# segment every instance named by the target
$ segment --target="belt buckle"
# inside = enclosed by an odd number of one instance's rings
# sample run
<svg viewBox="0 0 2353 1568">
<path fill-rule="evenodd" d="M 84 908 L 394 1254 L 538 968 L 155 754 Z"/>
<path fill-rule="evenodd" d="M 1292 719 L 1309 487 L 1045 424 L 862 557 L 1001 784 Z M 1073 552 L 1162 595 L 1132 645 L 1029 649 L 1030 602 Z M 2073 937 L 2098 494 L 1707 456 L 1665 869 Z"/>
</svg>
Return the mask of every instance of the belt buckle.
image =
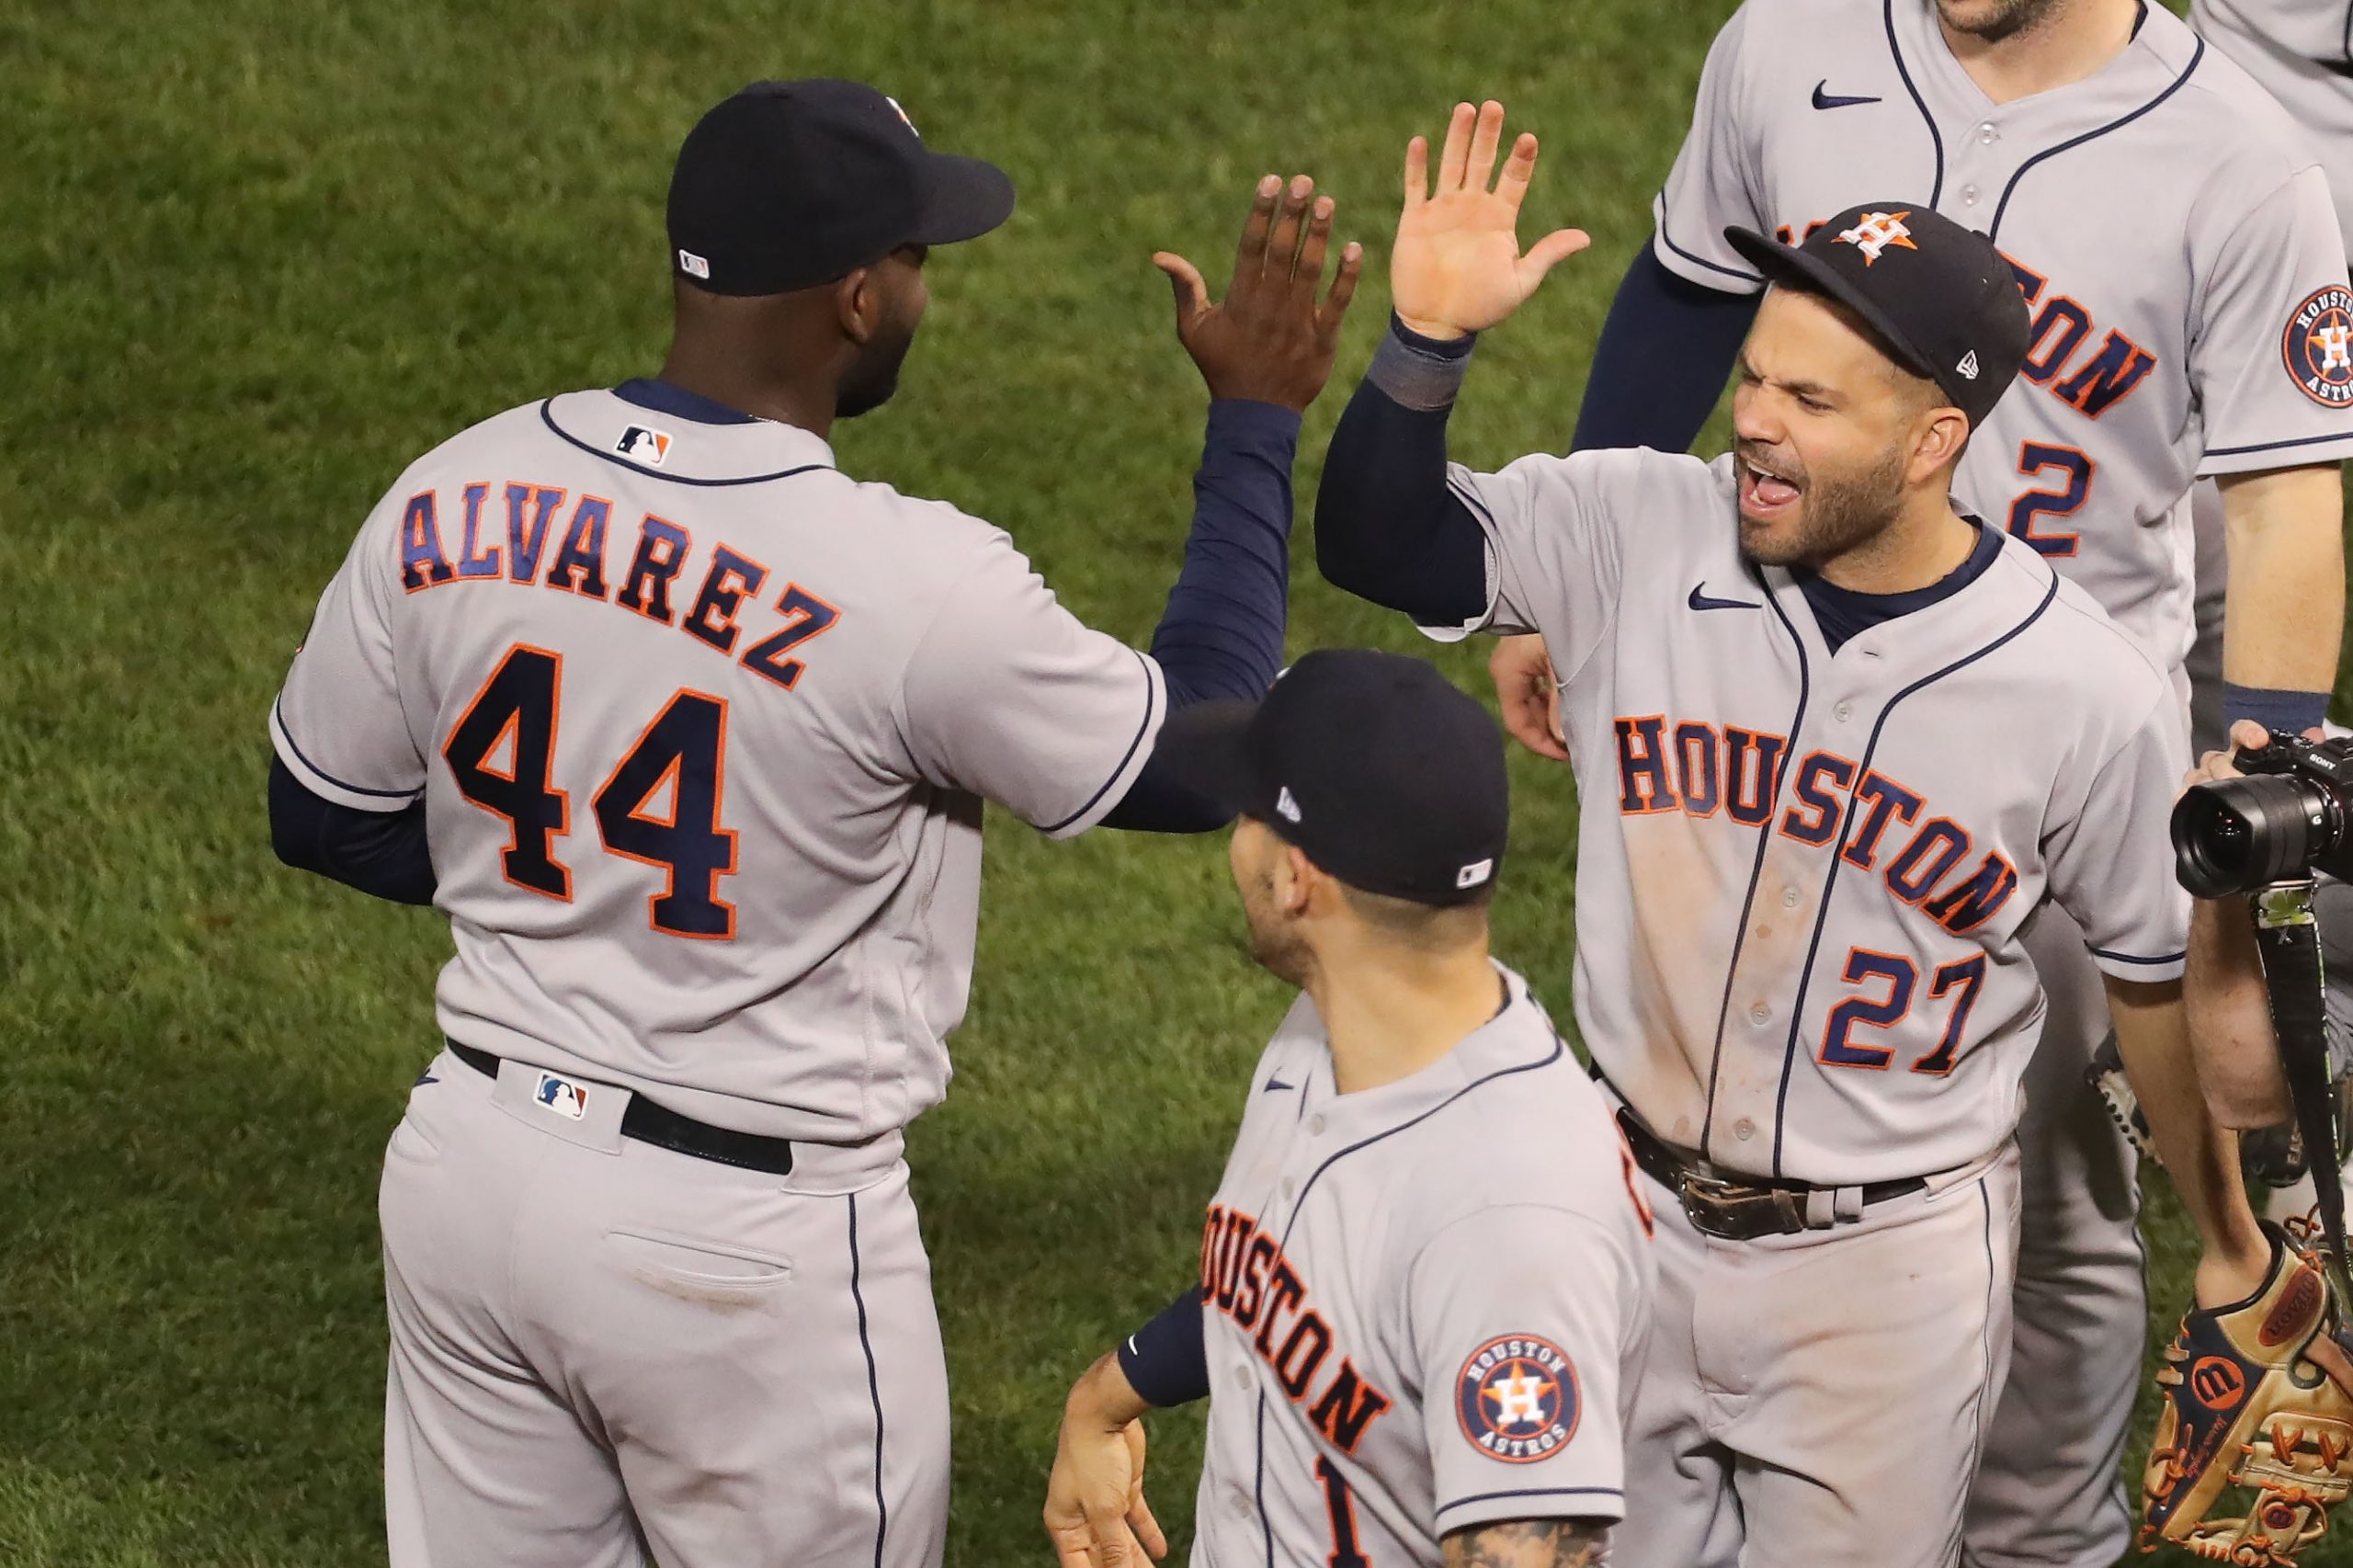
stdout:
<svg viewBox="0 0 2353 1568">
<path fill-rule="evenodd" d="M 1788 1233 L 1796 1216 L 1790 1210 L 1786 1194 L 1770 1187 L 1686 1172 L 1678 1194 L 1686 1215 L 1697 1228 L 1722 1240 L 1748 1241 L 1765 1234 Z M 1760 1210 L 1770 1211 L 1770 1222 L 1758 1224 Z"/>
</svg>

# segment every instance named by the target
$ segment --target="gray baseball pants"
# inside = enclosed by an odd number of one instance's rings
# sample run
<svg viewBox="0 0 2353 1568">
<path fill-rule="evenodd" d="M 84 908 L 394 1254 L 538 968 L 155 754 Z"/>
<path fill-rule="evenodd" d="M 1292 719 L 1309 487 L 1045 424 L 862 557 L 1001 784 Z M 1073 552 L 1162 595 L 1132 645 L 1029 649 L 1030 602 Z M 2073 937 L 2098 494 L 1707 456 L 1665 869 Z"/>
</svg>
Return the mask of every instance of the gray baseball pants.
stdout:
<svg viewBox="0 0 2353 1568">
<path fill-rule="evenodd" d="M 386 1403 L 386 1502 L 391 1568 L 612 1568 L 658 1562 L 665 1568 L 937 1568 L 942 1557 L 948 1489 L 949 1415 L 945 1367 L 926 1258 L 896 1135 L 860 1147 L 795 1144 L 795 1170 L 781 1177 L 737 1169 L 620 1137 L 627 1091 L 589 1084 L 582 1096 L 538 1096 L 538 1071 L 509 1062 L 495 1083 L 444 1052 L 418 1083 L 388 1147 L 380 1201 L 392 1346 Z"/>
</svg>

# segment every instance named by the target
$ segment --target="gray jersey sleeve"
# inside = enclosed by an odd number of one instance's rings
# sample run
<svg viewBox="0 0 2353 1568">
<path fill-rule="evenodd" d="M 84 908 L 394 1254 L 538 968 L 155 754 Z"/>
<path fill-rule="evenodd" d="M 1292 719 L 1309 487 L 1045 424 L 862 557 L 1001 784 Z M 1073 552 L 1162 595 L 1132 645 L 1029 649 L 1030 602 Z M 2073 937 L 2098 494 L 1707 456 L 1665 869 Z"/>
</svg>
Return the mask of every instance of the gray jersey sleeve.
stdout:
<svg viewBox="0 0 2353 1568">
<path fill-rule="evenodd" d="M 2347 290 L 2347 257 L 2324 170 L 2309 165 L 2273 189 L 2236 225 L 2214 258 L 2191 353 L 2191 370 L 2205 421 L 2206 450 L 2198 472 L 2202 476 L 2268 470 L 2353 457 L 2353 294 Z"/>
<path fill-rule="evenodd" d="M 1728 292 L 1752 293 L 1763 289 L 1763 279 L 1723 239 L 1722 229 L 1734 223 L 1762 231 L 1769 229 L 1758 195 L 1760 179 L 1754 141 L 1746 132 L 1740 101 L 1744 91 L 1743 44 L 1750 10 L 1745 6 L 1729 19 L 1711 45 L 1702 74 L 1691 124 L 1665 185 L 1654 202 L 1654 254 L 1664 267 L 1692 282 Z"/>
<path fill-rule="evenodd" d="M 2093 777 L 2079 806 L 2045 840 L 2051 896 L 2080 926 L 2097 967 L 2113 978 L 2131 981 L 2165 981 L 2181 976 L 2186 950 L 2191 902 L 2174 876 L 2168 825 L 2188 749 L 2186 714 L 2170 687 L 2163 687 L 2141 722 Z"/>
<path fill-rule="evenodd" d="M 1482 1209 L 1450 1223 L 1424 1247 L 1411 1267 L 1407 1295 L 1413 1353 L 1420 1370 L 1427 1443 L 1434 1471 L 1435 1533 L 1506 1520 L 1575 1517 L 1613 1520 L 1623 1517 L 1623 1437 L 1620 1388 L 1629 1326 L 1623 1320 L 1639 1278 L 1634 1266 L 1605 1228 L 1574 1211 L 1533 1203 Z"/>
<path fill-rule="evenodd" d="M 1488 539 L 1489 604 L 1482 615 L 1459 629 L 1422 629 L 1438 641 L 1451 641 L 1469 631 L 1544 631 L 1561 678 L 1570 679 L 1602 640 L 1613 618 L 1622 573 L 1621 544 L 1612 494 L 1651 452 L 1636 449 L 1526 456 L 1495 473 L 1481 474 L 1454 464 L 1449 485 L 1480 522 Z"/>
<path fill-rule="evenodd" d="M 903 681 L 898 713 L 904 742 L 922 778 L 992 799 L 1053 837 L 1073 835 L 1094 824 L 1120 800 L 1149 755 L 1166 708 L 1162 675 L 1151 658 L 1080 622 L 1059 601 L 1008 538 L 999 534 L 948 597 L 914 652 Z"/>
<path fill-rule="evenodd" d="M 413 802 L 425 790 L 426 759 L 405 720 L 395 676 L 392 618 L 399 585 L 399 505 L 388 499 L 362 528 L 341 567 L 327 586 L 271 711 L 270 731 L 275 752 L 295 778 L 314 795 L 356 810 L 395 812 Z"/>
</svg>

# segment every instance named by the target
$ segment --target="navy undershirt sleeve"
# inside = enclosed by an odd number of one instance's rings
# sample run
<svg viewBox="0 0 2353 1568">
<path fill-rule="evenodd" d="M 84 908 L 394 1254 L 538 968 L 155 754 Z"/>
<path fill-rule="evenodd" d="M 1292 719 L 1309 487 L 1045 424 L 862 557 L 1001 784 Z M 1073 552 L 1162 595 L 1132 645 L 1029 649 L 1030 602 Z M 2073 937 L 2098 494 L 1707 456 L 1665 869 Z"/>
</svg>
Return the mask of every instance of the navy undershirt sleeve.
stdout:
<svg viewBox="0 0 2353 1568">
<path fill-rule="evenodd" d="M 1659 263 L 1652 244 L 1646 241 L 1621 278 L 1595 350 L 1573 440 L 1572 450 L 1643 447 L 1677 453 L 1688 450 L 1715 407 L 1761 301 L 1761 294 L 1732 294 L 1686 279 Z"/>
<path fill-rule="evenodd" d="M 1264 403 L 1222 399 L 1211 404 L 1201 461 L 1194 478 L 1195 510 L 1179 574 L 1149 648 L 1163 673 L 1171 714 L 1206 699 L 1258 699 L 1281 670 L 1287 616 L 1290 536 L 1293 517 L 1291 473 L 1302 417 L 1292 410 Z M 1103 819 L 1103 825 L 1134 831 L 1192 833 L 1214 831 L 1230 820 L 1221 810 L 1179 786 L 1150 757 L 1124 796 Z"/>
<path fill-rule="evenodd" d="M 1435 342 L 1412 333 L 1392 319 L 1391 331 L 1343 415 L 1327 454 L 1315 510 L 1318 568 L 1335 586 L 1432 626 L 1461 625 L 1484 611 L 1487 593 L 1487 543 L 1479 521 L 1449 486 L 1446 430 L 1455 392 L 1474 340 Z"/>
<path fill-rule="evenodd" d="M 267 797 L 273 847 L 282 863 L 329 878 L 369 895 L 397 903 L 420 905 L 431 903 L 438 885 L 426 839 L 425 806 L 421 800 L 396 812 L 362 812 L 313 795 L 273 754 L 269 771 Z"/>
<path fill-rule="evenodd" d="M 1205 1398 L 1211 1392 L 1206 1357 L 1202 1288 L 1197 1284 L 1122 1344 L 1118 1352 L 1120 1367 L 1137 1395 L 1154 1407 L 1167 1408 Z"/>
</svg>

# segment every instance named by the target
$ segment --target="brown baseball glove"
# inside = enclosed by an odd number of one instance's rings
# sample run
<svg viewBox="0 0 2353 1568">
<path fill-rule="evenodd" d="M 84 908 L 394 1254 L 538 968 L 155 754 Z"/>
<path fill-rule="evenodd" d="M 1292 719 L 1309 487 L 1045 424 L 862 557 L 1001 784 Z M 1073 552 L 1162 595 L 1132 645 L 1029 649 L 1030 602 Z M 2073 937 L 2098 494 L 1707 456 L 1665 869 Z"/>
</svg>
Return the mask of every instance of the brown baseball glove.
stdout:
<svg viewBox="0 0 2353 1568">
<path fill-rule="evenodd" d="M 2164 1400 L 2143 1482 L 2143 1551 L 2168 1541 L 2208 1560 L 2255 1568 L 2288 1564 L 2326 1531 L 2328 1511 L 2353 1493 L 2353 1398 L 2338 1380 L 2353 1384 L 2353 1366 L 2338 1339 L 2346 1314 L 2320 1264 L 2310 1222 L 2292 1222 L 2287 1231 L 2267 1225 L 2275 1245 L 2271 1270 L 2256 1294 L 2239 1303 L 2188 1312 L 2156 1376 Z M 2219 1508 L 2230 1487 L 2248 1493 L 2243 1514 L 2225 1514 Z"/>
</svg>

